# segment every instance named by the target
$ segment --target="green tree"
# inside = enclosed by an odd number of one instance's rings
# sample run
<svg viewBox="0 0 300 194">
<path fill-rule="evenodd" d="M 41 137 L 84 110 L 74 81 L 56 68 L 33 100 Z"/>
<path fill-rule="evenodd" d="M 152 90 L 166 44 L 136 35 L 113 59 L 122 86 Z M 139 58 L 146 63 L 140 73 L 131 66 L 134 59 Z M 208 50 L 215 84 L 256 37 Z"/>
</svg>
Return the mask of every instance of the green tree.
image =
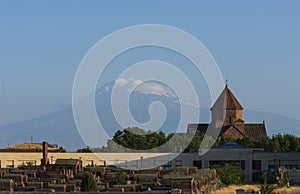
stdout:
<svg viewBox="0 0 300 194">
<path fill-rule="evenodd" d="M 190 152 L 194 152 L 198 151 L 198 150 L 200 147 L 202 141 L 204 137 L 204 133 L 202 131 L 198 130 L 197 130 L 194 135 L 191 142 L 189 144 L 186 149 L 186 151 Z"/>
<path fill-rule="evenodd" d="M 241 167 L 233 165 L 226 163 L 225 164 L 221 166 L 216 166 L 212 168 L 215 168 L 217 170 L 217 174 L 221 182 L 227 185 L 234 184 L 243 184 L 244 182 L 244 171 L 239 168 Z"/>
<path fill-rule="evenodd" d="M 135 127 L 131 128 L 127 128 L 122 131 L 118 130 L 115 134 L 112 139 L 115 143 L 120 145 L 126 148 L 136 150 L 147 150 L 151 149 L 156 148 L 165 143 L 166 141 L 166 137 L 164 132 L 160 131 L 159 132 L 147 131 L 147 132 L 142 129 Z M 110 146 L 114 146 L 115 149 L 115 145 L 112 145 Z M 110 148 L 109 145 L 108 144 L 108 148 Z"/>
<path fill-rule="evenodd" d="M 122 172 L 117 172 L 116 175 L 116 177 L 114 181 L 114 184 L 121 185 L 125 185 L 127 182 L 127 175 L 126 173 L 121 171 Z"/>
<path fill-rule="evenodd" d="M 219 146 L 229 141 L 233 141 L 247 147 L 258 148 L 262 148 L 266 151 L 271 152 L 300 152 L 300 137 L 295 136 L 290 134 L 276 134 L 271 137 L 263 136 L 259 138 L 253 139 L 247 137 L 242 140 L 235 140 L 231 138 L 225 138 L 221 134 L 216 141 L 212 137 L 208 136 L 204 139 L 205 135 L 203 132 L 197 130 L 194 135 L 188 134 L 179 134 L 173 133 L 166 135 L 163 131 L 155 132 L 149 130 L 146 132 L 145 130 L 135 127 L 127 128 L 122 131 L 120 130 L 117 131 L 111 140 L 108 140 L 106 147 L 96 148 L 88 148 L 82 149 L 87 152 L 93 151 L 94 152 L 104 152 L 108 151 L 119 152 L 125 152 L 130 150 L 152 150 L 162 152 L 171 152 L 175 151 L 178 152 L 181 148 L 185 148 L 184 152 L 197 152 L 201 144 L 204 148 L 212 145 Z M 159 147 L 164 144 L 166 145 L 163 147 Z M 187 148 L 185 146 L 188 144 Z M 202 141 L 205 139 L 205 142 Z M 165 144 L 166 142 L 169 144 Z"/>
<path fill-rule="evenodd" d="M 91 172 L 85 172 L 84 176 L 83 177 L 80 185 L 81 191 L 88 191 L 86 192 L 98 191 L 97 186 L 96 180 L 95 179 Z"/>
<path fill-rule="evenodd" d="M 261 194 L 272 194 L 274 189 L 274 186 L 271 184 L 265 184 L 267 183 L 264 184 L 260 186 L 259 186 Z"/>
<path fill-rule="evenodd" d="M 285 135 L 279 134 L 274 134 L 276 135 L 272 135 L 272 137 L 263 136 L 257 139 L 246 138 L 240 142 L 243 145 L 247 147 L 259 148 L 263 148 L 265 151 L 274 152 L 299 152 L 300 150 L 300 138 L 296 136 L 289 134 L 283 134 Z"/>
<path fill-rule="evenodd" d="M 231 138 L 225 138 L 221 134 L 216 141 L 211 137 L 205 137 L 206 142 L 203 142 L 205 135 L 204 133 L 198 130 L 195 132 L 194 136 L 190 134 L 180 134 L 172 133 L 167 135 L 162 131 L 156 132 L 150 131 L 146 131 L 142 129 L 135 127 L 127 128 L 122 131 L 118 130 L 113 137 L 112 140 L 108 140 L 107 147 L 97 148 L 91 150 L 94 151 L 109 151 L 122 152 L 130 150 L 149 150 L 153 149 L 159 151 L 167 152 L 178 151 L 183 148 L 188 144 L 184 151 L 185 152 L 194 152 L 199 150 L 201 144 L 204 148 L 205 147 L 211 146 L 215 141 L 214 146 L 219 146 L 225 143 L 230 141 L 234 141 L 247 147 L 258 148 L 262 148 L 266 151 L 273 152 L 300 152 L 300 137 L 288 134 L 276 134 L 271 137 L 263 136 L 259 138 L 253 139 L 247 137 L 242 140 L 235 140 Z M 163 149 L 160 146 L 167 142 L 169 143 Z M 86 149 L 88 152 L 92 149 L 87 148 Z M 159 147 L 161 148 L 155 149 Z"/>
<path fill-rule="evenodd" d="M 272 171 L 274 172 L 269 172 L 267 176 L 267 183 L 270 184 L 277 184 L 278 182 L 277 178 L 278 176 L 278 172 L 276 171 Z"/>
<path fill-rule="evenodd" d="M 25 161 L 27 162 L 22 162 L 20 166 L 23 167 L 30 167 L 34 166 L 34 162 L 32 161 Z"/>
<path fill-rule="evenodd" d="M 86 153 L 92 153 L 93 152 L 91 148 L 88 146 L 87 147 L 82 149 L 81 152 Z"/>
</svg>

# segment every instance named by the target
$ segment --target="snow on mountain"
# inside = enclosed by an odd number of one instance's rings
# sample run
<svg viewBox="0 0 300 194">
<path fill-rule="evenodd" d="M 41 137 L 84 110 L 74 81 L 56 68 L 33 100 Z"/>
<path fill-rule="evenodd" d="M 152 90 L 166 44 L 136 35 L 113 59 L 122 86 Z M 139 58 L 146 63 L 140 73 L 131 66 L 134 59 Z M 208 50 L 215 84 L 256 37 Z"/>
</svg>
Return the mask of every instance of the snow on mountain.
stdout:
<svg viewBox="0 0 300 194">
<path fill-rule="evenodd" d="M 191 111 L 200 109 L 195 104 L 184 99 L 178 99 L 175 92 L 170 88 L 159 82 L 144 82 L 140 80 L 128 79 L 121 79 L 107 83 L 99 88 L 95 93 L 95 99 L 98 118 L 102 126 L 111 138 L 117 130 L 122 128 L 117 121 L 111 107 L 111 96 L 114 86 L 125 93 L 131 92 L 128 104 L 132 117 L 139 122 L 143 123 L 148 122 L 151 118 L 149 108 L 152 103 L 158 101 L 163 104 L 166 110 L 166 117 L 161 129 L 167 133 L 174 132 L 179 125 L 181 114 L 187 114 L 188 119 Z M 76 128 L 72 112 L 72 108 L 69 106 L 55 112 L 25 121 L 0 127 L 1 136 L 0 137 L 0 147 L 6 147 L 9 143 L 10 145 L 29 142 L 32 135 L 35 142 L 47 141 L 58 144 L 72 151 L 86 146 L 82 140 Z M 258 122 L 266 120 L 267 130 L 269 135 L 276 133 L 290 133 L 300 136 L 300 122 L 281 115 L 270 113 L 266 113 L 246 110 L 244 113 L 245 122 Z M 200 108 L 201 117 L 199 121 L 207 123 L 210 119 L 210 113 L 209 108 Z M 188 123 L 194 123 L 197 121 L 184 120 L 180 130 L 185 131 Z M 106 145 L 106 140 L 99 140 L 99 146 Z M 159 109 L 151 113 L 153 114 L 161 114 Z M 123 96 L 119 96 L 118 101 L 124 102 Z"/>
<path fill-rule="evenodd" d="M 111 82 L 101 87 L 96 93 L 96 107 L 100 122 L 102 126 L 109 135 L 112 136 L 116 130 L 121 129 L 125 127 L 136 126 L 133 121 L 125 126 L 121 127 L 117 120 L 122 120 L 122 118 L 117 118 L 112 109 L 111 104 L 114 103 L 119 104 L 116 111 L 120 112 L 123 111 L 124 103 L 129 108 L 131 116 L 137 123 L 145 123 L 150 122 L 153 116 L 161 115 L 159 118 L 163 117 L 161 109 L 151 109 L 152 113 L 152 117 L 149 112 L 151 104 L 158 101 L 165 107 L 166 113 L 165 121 L 160 125 L 154 122 L 152 126 L 151 125 L 145 130 L 157 130 L 156 126 L 161 126 L 161 129 L 168 133 L 170 132 L 174 132 L 178 127 L 181 115 L 181 108 L 180 101 L 173 90 L 167 86 L 159 82 L 153 81 L 146 81 L 130 79 L 119 79 L 114 82 Z M 113 102 L 111 97 L 114 90 L 116 90 L 117 94 Z M 128 94 L 129 96 L 128 103 L 125 98 Z M 123 115 L 126 119 L 125 115 Z"/>
<path fill-rule="evenodd" d="M 147 82 L 140 80 L 136 80 L 131 78 L 127 79 L 121 78 L 122 79 L 118 79 L 114 82 L 110 82 L 110 84 L 104 86 L 104 90 L 100 90 L 97 94 L 97 95 L 101 95 L 103 92 L 112 90 L 113 88 L 114 87 L 123 90 L 123 91 L 128 93 L 133 91 L 141 94 L 145 94 L 146 95 L 151 94 L 159 96 L 163 96 L 172 98 L 176 98 L 176 96 L 175 92 L 161 84 L 160 83 L 151 81 L 152 82 Z"/>
</svg>

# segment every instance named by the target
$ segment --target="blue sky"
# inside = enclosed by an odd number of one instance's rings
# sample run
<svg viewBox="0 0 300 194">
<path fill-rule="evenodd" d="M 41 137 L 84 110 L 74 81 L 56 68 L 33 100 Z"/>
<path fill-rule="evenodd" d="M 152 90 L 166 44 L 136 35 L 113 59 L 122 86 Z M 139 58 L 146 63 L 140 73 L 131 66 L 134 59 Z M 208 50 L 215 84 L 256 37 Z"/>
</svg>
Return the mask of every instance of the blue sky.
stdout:
<svg viewBox="0 0 300 194">
<path fill-rule="evenodd" d="M 0 3 L 0 80 L 1 84 L 0 97 L 0 126 L 5 124 L 38 116 L 58 109 L 71 103 L 72 86 L 76 71 L 83 57 L 92 46 L 103 37 L 121 28 L 141 24 L 163 24 L 173 26 L 188 32 L 200 40 L 209 50 L 215 58 L 222 72 L 224 78 L 228 78 L 230 87 L 237 96 L 246 109 L 276 113 L 300 120 L 300 92 L 299 88 L 300 80 L 299 74 L 300 70 L 300 1 L 294 1 L 160 1 L 37 1 L 2 1 Z"/>
</svg>

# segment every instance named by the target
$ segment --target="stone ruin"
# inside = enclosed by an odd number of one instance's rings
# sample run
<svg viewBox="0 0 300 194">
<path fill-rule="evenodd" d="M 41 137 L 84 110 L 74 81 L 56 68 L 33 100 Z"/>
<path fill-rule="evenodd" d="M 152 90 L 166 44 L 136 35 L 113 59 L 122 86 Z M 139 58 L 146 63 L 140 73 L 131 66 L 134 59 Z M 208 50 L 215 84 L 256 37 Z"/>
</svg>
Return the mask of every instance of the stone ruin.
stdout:
<svg viewBox="0 0 300 194">
<path fill-rule="evenodd" d="M 111 192 L 125 192 L 152 191 L 161 191 L 161 193 L 172 191 L 180 191 L 181 193 L 192 194 L 209 193 L 217 189 L 218 179 L 215 170 L 207 169 L 199 169 L 196 167 L 171 167 L 170 170 L 163 170 L 160 168 L 155 169 L 139 170 L 131 170 L 111 169 L 105 172 L 104 176 L 102 180 L 107 183 L 108 188 L 101 188 Z M 112 184 L 118 172 L 126 172 L 127 176 L 127 185 L 114 185 Z"/>
<path fill-rule="evenodd" d="M 103 166 L 91 166 L 83 168 L 81 159 L 57 159 L 55 164 L 49 164 L 47 149 L 48 144 L 44 141 L 43 146 L 43 156 L 40 166 L 21 166 L 17 168 L 0 168 L 0 190 L 8 192 L 75 192 L 80 191 L 80 184 L 85 172 L 87 171 L 92 173 L 97 183 L 98 191 L 115 192 L 132 192 L 149 191 L 151 190 L 160 193 L 164 193 L 172 191 L 180 191 L 181 193 L 192 194 L 209 193 L 216 190 L 218 181 L 215 170 L 207 169 L 199 169 L 196 167 L 172 167 L 168 170 L 164 170 L 160 168 L 141 170 L 127 170 Z M 126 185 L 116 185 L 115 180 L 118 173 L 122 172 L 126 174 Z"/>
</svg>

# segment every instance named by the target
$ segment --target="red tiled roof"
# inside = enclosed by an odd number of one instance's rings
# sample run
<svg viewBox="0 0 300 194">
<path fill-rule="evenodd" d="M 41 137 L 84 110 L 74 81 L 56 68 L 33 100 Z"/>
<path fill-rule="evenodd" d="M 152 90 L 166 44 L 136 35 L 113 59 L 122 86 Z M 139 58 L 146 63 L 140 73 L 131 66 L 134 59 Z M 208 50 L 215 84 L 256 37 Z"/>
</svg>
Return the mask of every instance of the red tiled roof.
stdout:
<svg viewBox="0 0 300 194">
<path fill-rule="evenodd" d="M 245 124 L 244 126 L 245 132 L 246 137 L 250 138 L 255 139 L 259 138 L 263 136 L 267 136 L 266 128 L 264 123 L 253 123 L 249 124 Z"/>
</svg>

